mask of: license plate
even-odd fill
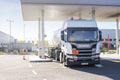
[[[88,65],[90,63],[81,63],[81,65]]]

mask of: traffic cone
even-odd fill
[[[27,60],[25,58],[25,55],[23,55],[23,60]]]

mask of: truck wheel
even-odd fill
[[[98,61],[96,63],[92,64],[89,65],[94,66],[97,64],[100,64],[100,58],[98,58]]]
[[[100,64],[100,60],[101,62],[100,58],[97,59],[99,59],[97,63],[98,64]]]
[[[64,58],[63,65],[67,67],[70,67],[71,66],[68,58],[67,59],[65,55]]]
[[[58,61],[60,60],[55,56],[55,60]]]
[[[60,54],[59,58],[60,56],[59,60],[60,58],[60,63],[63,63],[63,53],[60,53]]]
[[[55,50],[55,60],[58,61],[59,61],[59,54],[57,50]]]

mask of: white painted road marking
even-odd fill
[[[51,68],[57,69],[60,67],[53,67]]]
[[[36,75],[37,75],[37,71],[36,73],[35,70],[32,70],[33,74]]]
[[[29,68],[33,67],[32,66],[29,62]]]
[[[64,64],[59,64],[61,66]]]
[[[95,67],[100,67],[98,68],[105,67],[101,64],[96,64]]]
[[[67,68],[67,67],[63,65],[63,68]]]

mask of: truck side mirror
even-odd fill
[[[102,33],[103,32],[99,31],[99,39],[101,42],[102,38]]]
[[[64,40],[64,31],[61,31],[61,40],[65,41]]]

